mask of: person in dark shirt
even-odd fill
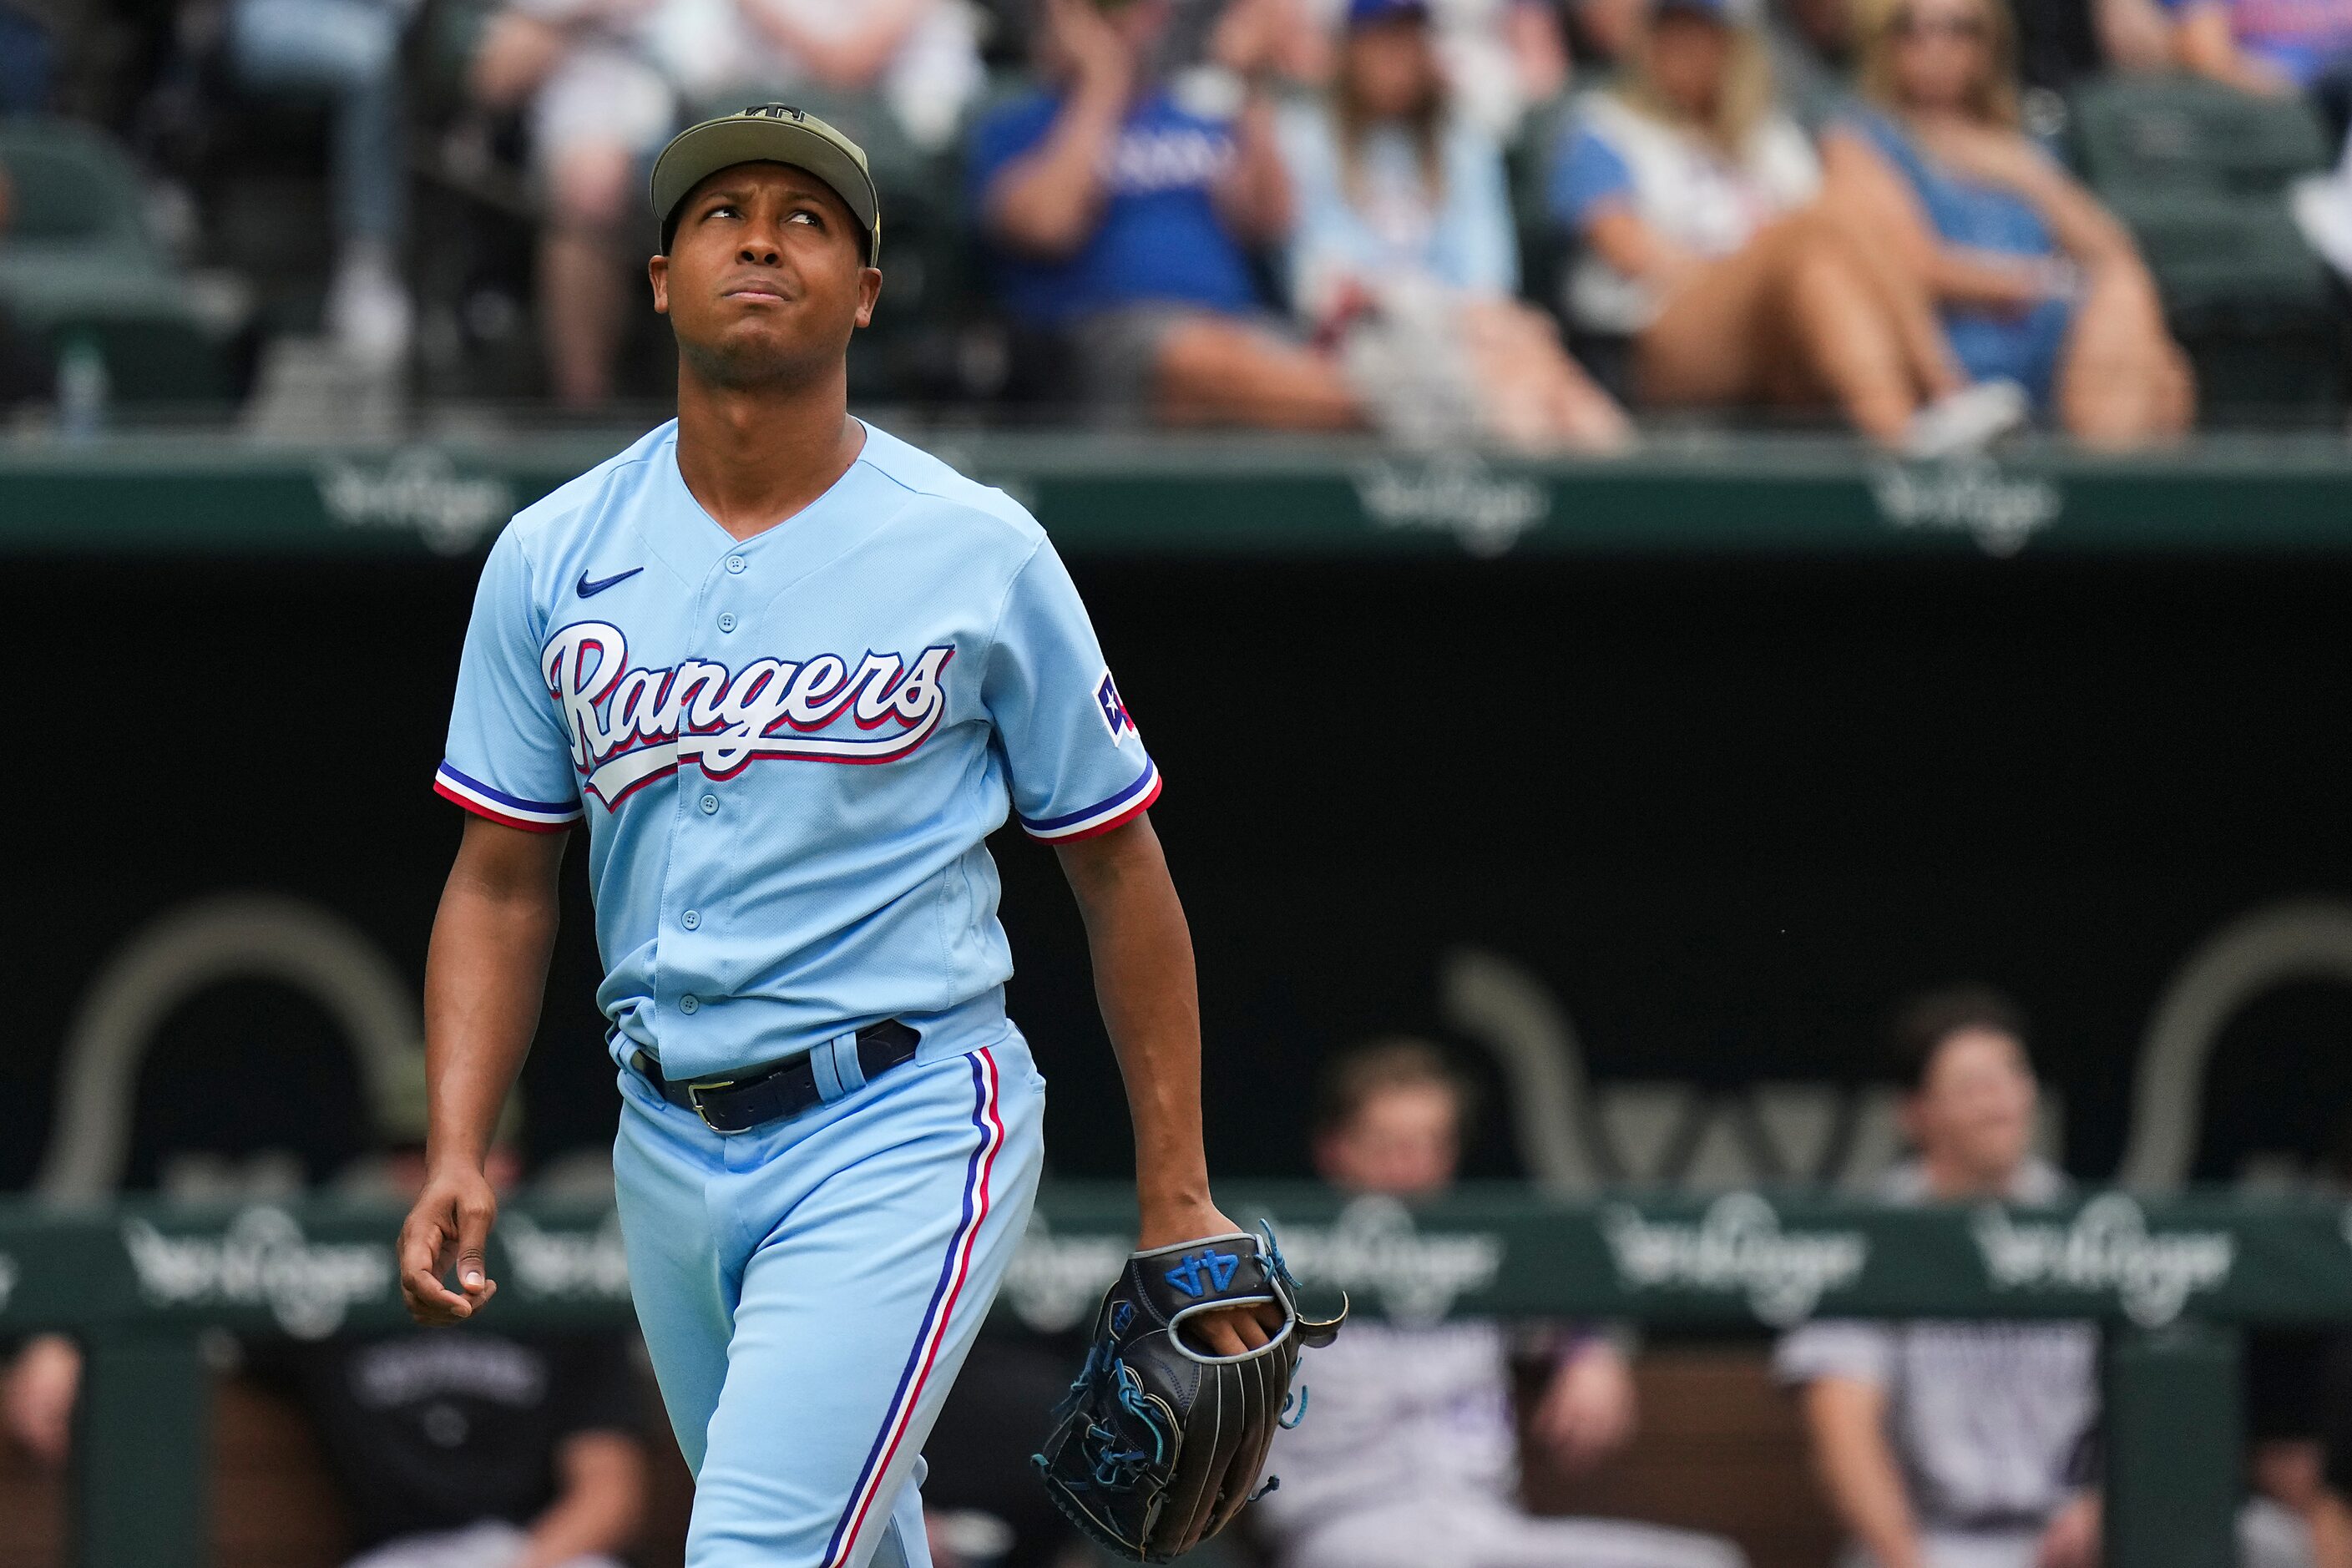
[[[641,1529],[647,1477],[642,1420],[626,1335],[512,1336],[464,1326],[253,1348],[251,1370],[292,1395],[313,1421],[351,1515],[356,1553],[348,1568],[616,1568]],[[26,1344],[0,1384],[0,1417],[19,1446],[47,1466],[65,1463],[81,1363],[78,1348],[62,1335],[42,1335]],[[404,1194],[422,1185],[422,1148],[401,1148],[387,1159],[385,1176]],[[520,1166],[511,1146],[503,1144],[491,1152],[488,1173],[501,1191],[511,1186]]]
[[[358,1568],[615,1568],[617,1555],[635,1534],[644,1484],[641,1415],[625,1338],[612,1334],[533,1340],[462,1327],[291,1347],[256,1358],[255,1372],[295,1395],[315,1424],[351,1511]]]

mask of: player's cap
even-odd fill
[[[694,125],[674,137],[656,160],[650,180],[651,205],[661,231],[661,248],[667,253],[674,237],[677,207],[699,183],[719,171],[743,163],[772,162],[804,169],[836,192],[866,231],[867,265],[878,265],[880,222],[878,195],[864,150],[831,124],[793,106],[769,102]]]

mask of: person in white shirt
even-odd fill
[[[2084,1483],[2079,1458],[2097,1420],[2098,1331],[2089,1322],[1820,1321],[1794,1331],[1779,1345],[1775,1373],[1796,1391],[1828,1500],[1851,1537],[1843,1568],[2096,1568],[2099,1559],[2100,1495]],[[2064,1177],[2032,1153],[2037,1089],[2018,1012],[2001,996],[1979,987],[1961,987],[1919,998],[1895,1025],[1897,1059],[1908,1090],[1901,1117],[1917,1157],[1888,1173],[1881,1191],[1894,1204],[1986,1198],[2046,1203],[2064,1192]]]
[[[1822,173],[1811,142],[1777,102],[1759,33],[1725,0],[1652,0],[1618,87],[1585,96],[1565,131],[1550,177],[1550,215],[1578,247],[1565,298],[1571,321],[1587,331],[1631,339],[1634,401],[1663,406],[1833,405],[1867,438],[1927,456],[1985,440],[2025,417],[2023,394],[2005,382],[1973,389],[1942,331],[1925,288],[1880,247],[1817,201]]]
[[[1276,123],[1295,208],[1286,255],[1292,306],[1320,341],[1333,343],[1381,429],[1401,440],[1434,445],[1487,438],[1521,450],[1616,449],[1631,439],[1625,417],[1564,351],[1551,318],[1517,299],[1518,258],[1501,147],[1462,114],[1442,63],[1428,0],[1349,0],[1339,68],[1327,95],[1286,104]]]
[[[1739,1549],[1720,1538],[1638,1522],[1530,1516],[1517,1501],[1518,1461],[1509,1375],[1509,1337],[1503,1324],[1475,1318],[1419,1324],[1360,1320],[1311,1368],[1310,1416],[1277,1436],[1268,1466],[1281,1479],[1251,1510],[1286,1568],[1745,1568]],[[1455,1173],[1467,1090],[1434,1047],[1416,1040],[1376,1042],[1337,1061],[1325,1078],[1314,1158],[1324,1178],[1345,1191],[1412,1200],[1443,1191]],[[1555,1462],[1571,1470],[1591,1467],[1630,1438],[1637,1413],[1630,1368],[1609,1337],[1578,1333],[1559,1356],[1530,1426]]]

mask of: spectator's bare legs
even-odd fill
[[[1622,449],[1633,434],[1625,416],[1566,353],[1549,317],[1514,300],[1465,300],[1462,322],[1489,422],[1507,446],[1537,452],[1570,448],[1597,451]]]
[[[1734,255],[1703,263],[1669,295],[1663,311],[1637,342],[1636,380],[1645,401],[1672,405],[1733,404],[1761,393],[1790,402],[1824,391],[1859,432],[1882,444],[1896,444],[1920,403],[1922,391],[1901,331],[1865,269],[1814,215],[1800,214],[1768,226]]]
[[[2056,409],[2066,431],[2085,444],[2111,447],[2129,447],[2177,437],[2189,428],[2194,415],[2193,380],[2187,360],[2168,334],[2156,289],[2144,267],[2134,261],[2090,268],[2065,342],[2055,390]]]
[[[1905,265],[1882,237],[1873,236],[1865,225],[1834,206],[1824,205],[1812,210],[1825,242],[1838,245],[1873,289],[1896,333],[1914,377],[1928,400],[1956,393],[1969,386],[1970,379],[1954,354],[1937,314],[1934,300],[1916,270]]]
[[[614,363],[626,310],[629,276],[618,239],[633,196],[633,161],[628,149],[615,143],[585,143],[563,149],[550,164],[551,206],[540,254],[541,324],[552,392],[558,404],[569,409],[593,409],[612,396]]]
[[[1291,430],[1353,429],[1363,422],[1360,405],[1336,364],[1243,321],[1226,321],[1198,314],[1173,323],[1160,339],[1155,367],[1154,406],[1159,419],[1172,425],[1234,425]]]

